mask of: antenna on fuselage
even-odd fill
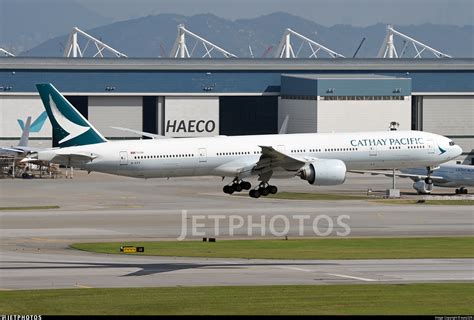
[[[389,127],[390,131],[397,131],[399,127],[400,124],[398,122],[394,121],[391,121]]]

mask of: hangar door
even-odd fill
[[[138,136],[132,133],[112,129],[111,126],[119,127],[123,127],[135,130],[142,131],[142,97],[95,97],[91,96],[89,99],[88,119],[95,128],[106,137],[117,138],[137,138]]]
[[[473,127],[474,115],[474,96],[424,96],[422,104],[423,106],[423,130],[447,136],[451,138],[463,148],[463,152],[467,153],[474,149],[474,131]]]
[[[278,132],[278,96],[227,96],[219,98],[220,120],[220,135],[241,135],[264,134],[274,134]]]

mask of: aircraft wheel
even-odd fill
[[[278,192],[278,188],[275,186],[270,185],[270,186],[267,187],[268,190],[270,194],[276,194]]]
[[[227,185],[223,187],[223,192],[227,194],[232,194],[234,192],[234,188],[232,186],[228,185]]]
[[[260,193],[259,191],[254,189],[255,190],[250,190],[249,195],[250,197],[255,198],[259,198],[261,194]]]
[[[260,187],[258,190],[261,195],[266,196],[269,194],[269,190],[265,187]]]
[[[237,184],[235,184],[232,186],[234,190],[234,191],[239,192],[243,190],[241,189],[243,189],[241,184],[235,183]]]
[[[428,184],[433,184],[433,180],[430,178],[428,176],[425,180],[425,183]]]
[[[251,183],[246,181],[242,181],[240,185],[242,186],[242,189],[246,190],[250,190],[251,186]]]

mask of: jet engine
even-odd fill
[[[309,184],[316,185],[324,186],[337,185],[344,183],[346,176],[346,166],[344,162],[340,160],[334,159],[322,159],[316,161],[310,162],[306,164],[298,171],[297,176],[304,180],[307,180]]]
[[[428,184],[423,180],[418,180],[413,184],[413,188],[420,194],[430,194],[433,189],[433,184]]]

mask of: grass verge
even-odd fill
[[[119,248],[123,245],[141,246],[145,247],[144,255],[222,258],[287,259],[303,260],[310,259],[386,259],[419,258],[474,258],[474,237],[428,237],[424,238],[355,238],[321,239],[259,240],[219,240],[215,243],[198,241],[177,241],[120,243],[114,242],[110,243],[78,243],[71,245],[71,248],[99,253],[120,253]]]
[[[153,288],[97,289],[74,289],[11,291],[0,292],[0,314],[82,315],[228,315],[262,315],[266,314],[327,315],[414,314],[474,314],[474,284],[448,283],[445,284],[408,284],[400,285],[392,284],[308,286],[246,286],[224,287],[175,287]]]

